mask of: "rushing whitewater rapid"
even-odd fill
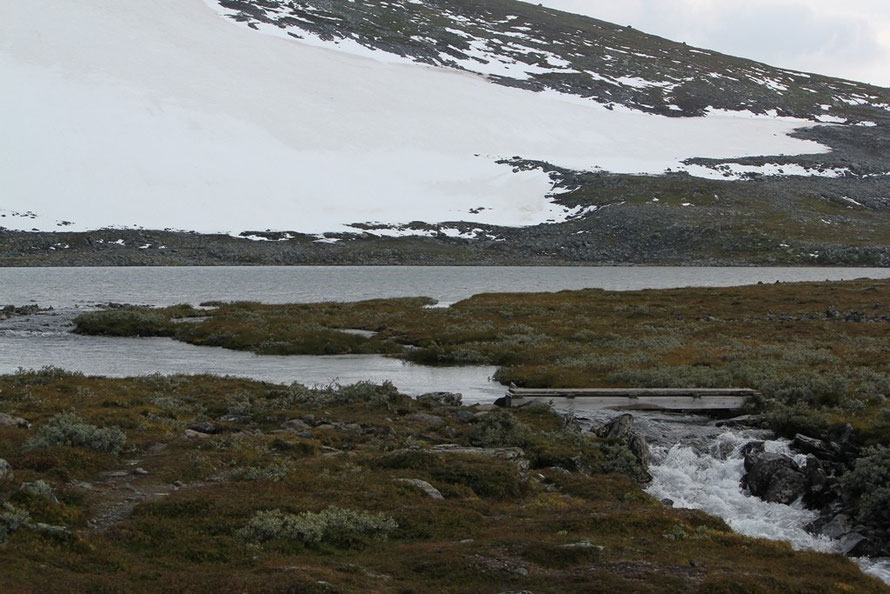
[[[785,440],[766,439],[763,432],[721,429],[699,418],[638,415],[636,425],[650,442],[655,463],[649,469],[653,479],[647,490],[649,494],[678,508],[699,509],[724,519],[733,530],[748,536],[786,541],[795,549],[838,552],[838,541],[806,532],[805,526],[818,517],[817,512],[805,509],[800,502],[790,505],[766,502],[747,493],[739,484],[745,471],[741,449],[745,444],[756,439],[764,440],[767,451],[794,456]],[[857,562],[864,571],[890,584],[890,559],[857,558]],[[805,456],[795,456],[798,462],[803,462]]]

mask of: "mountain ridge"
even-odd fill
[[[92,64],[83,53],[80,75],[116,110],[120,125],[133,130],[123,159],[112,146],[121,139],[117,129],[105,130],[107,114],[87,100],[70,108],[63,97],[13,104],[6,117],[25,142],[5,147],[17,158],[0,176],[10,190],[0,212],[0,263],[101,262],[98,240],[116,242],[99,228],[118,228],[131,244],[150,229],[216,231],[228,228],[234,237],[275,239],[276,246],[238,248],[209,234],[201,235],[217,256],[192,255],[192,263],[363,262],[354,245],[382,244],[368,260],[399,262],[564,262],[877,263],[890,263],[890,90],[765,65],[688,46],[601,21],[509,0],[280,1],[208,0],[110,12],[95,0],[75,0],[69,14],[42,0],[33,5],[38,18],[5,6],[10,42],[0,49],[0,61],[39,57],[48,34],[62,66],[82,38],[100,48],[99,63],[111,49],[120,49],[119,64]],[[71,151],[40,162],[60,128],[42,130],[47,120],[67,118],[74,112],[87,135],[72,136],[63,123],[63,140],[87,155],[78,161]],[[146,258],[147,247],[120,260],[127,263],[183,262],[168,255]],[[34,78],[12,76],[9,86],[30,100]],[[150,17],[165,25],[161,34],[132,24]],[[179,57],[192,64],[177,80],[169,60]],[[69,194],[80,207],[65,210],[55,193]],[[170,57],[152,66],[152,55],[160,50]],[[148,64],[147,77],[124,72]],[[381,88],[410,79],[410,85],[381,92]],[[225,19],[206,20],[208,5]],[[87,211],[106,215],[90,226]],[[245,123],[251,127],[250,137],[235,135]],[[84,30],[72,34],[66,15]],[[457,79],[444,77],[449,71],[471,75]],[[218,119],[220,107],[236,120]],[[92,169],[105,160],[110,173]],[[78,244],[77,257],[61,255]],[[274,136],[275,145],[255,132]],[[90,32],[102,22],[99,38]],[[89,124],[101,127],[91,138]]]
[[[218,5],[225,16],[254,29],[273,27],[297,39],[316,36],[325,42],[352,41],[368,49],[391,53],[417,62],[484,74],[493,82],[537,91],[548,89],[671,117],[704,115],[708,109],[748,110],[759,114],[775,110],[779,116],[806,117],[828,123],[840,116],[822,112],[840,111],[851,117],[866,115],[848,107],[859,107],[875,101],[881,109],[890,110],[890,91],[872,85],[782,68],[695,47],[597,19],[513,0],[485,0],[477,3],[460,0],[411,0],[350,2],[269,0],[259,3],[243,0],[206,0],[211,5]],[[813,97],[797,97],[785,84],[797,85]]]

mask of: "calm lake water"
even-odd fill
[[[63,307],[109,302],[166,305],[187,302],[194,304],[210,300],[251,300],[272,303],[329,301],[351,301],[381,297],[428,296],[445,303],[451,303],[481,292],[528,292],[588,288],[619,290],[697,286],[728,286],[748,284],[816,280],[847,280],[861,277],[890,278],[890,268],[755,268],[679,267],[392,267],[153,267],[51,268],[0,268],[0,304],[37,302],[42,306]]]
[[[152,373],[210,373],[239,376],[280,383],[326,384],[336,380],[344,384],[362,380],[391,380],[403,391],[412,395],[430,391],[461,391],[469,402],[490,401],[504,393],[504,388],[490,381],[494,367],[430,368],[379,356],[314,357],[261,357],[246,353],[183,344],[167,339],[122,339],[71,335],[70,320],[82,309],[108,302],[161,305],[212,300],[252,300],[270,303],[356,300],[400,296],[430,296],[446,305],[482,292],[558,291],[566,289],[599,288],[612,290],[693,286],[728,286],[763,282],[890,277],[890,269],[834,268],[531,267],[229,267],[105,268],[0,268],[0,305],[33,303],[56,309],[52,312],[0,322],[0,374],[50,365],[94,375],[128,376]]]

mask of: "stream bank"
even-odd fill
[[[762,444],[757,449],[771,456],[790,459],[802,469],[813,464],[804,453],[792,449],[792,440],[776,439],[771,432],[744,426],[730,427],[724,422],[694,415],[634,412],[634,430],[648,443],[652,458],[649,470],[652,480],[645,488],[646,492],[671,507],[701,510],[721,518],[735,531],[747,536],[788,542],[794,549],[850,554],[865,572],[890,584],[890,557],[867,557],[861,553],[869,550],[854,535],[858,527],[850,525],[844,530],[826,530],[826,513],[806,507],[803,496],[795,497],[791,503],[769,502],[751,494],[743,485],[747,473],[745,457],[748,453],[750,469],[752,444]],[[572,411],[584,427],[598,427],[618,416],[619,412],[602,410]],[[842,512],[835,505],[834,514]]]

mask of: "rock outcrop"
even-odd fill
[[[609,439],[624,442],[644,469],[648,469],[652,461],[651,453],[647,443],[643,436],[633,430],[634,417],[630,414],[623,414],[598,428],[591,430],[594,434],[603,439]]]

